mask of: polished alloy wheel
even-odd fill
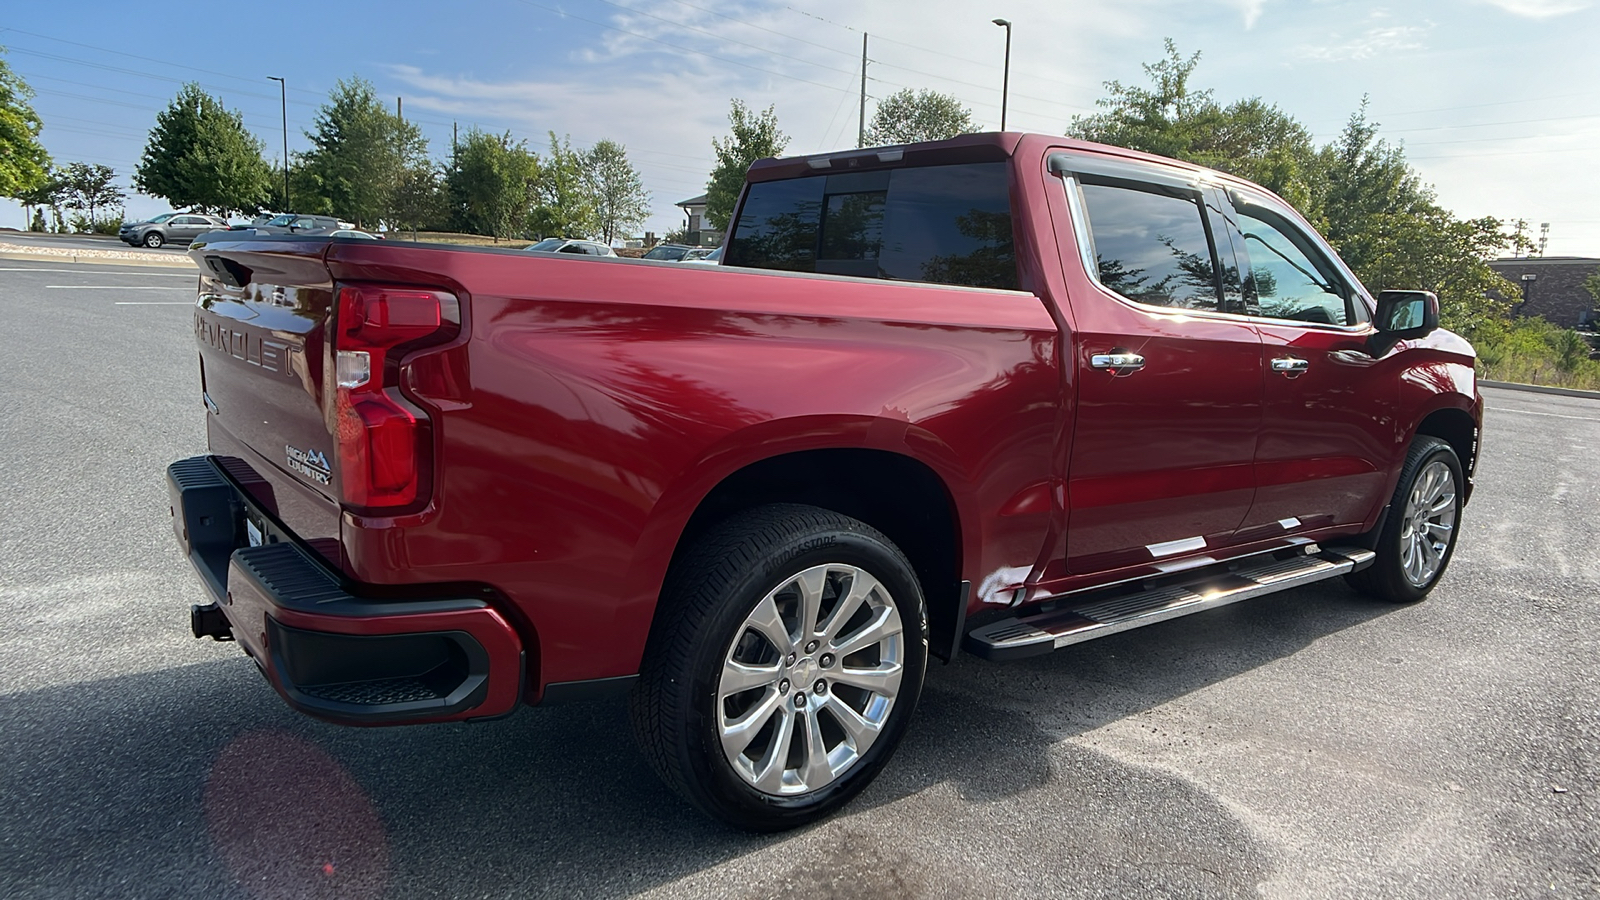
[[[756,604],[727,649],[716,689],[718,732],[726,759],[739,776],[759,791],[776,797],[803,794],[828,786],[859,761],[878,738],[889,719],[903,676],[906,650],[901,615],[886,588],[866,570],[844,563],[810,567],[785,581]]]
[[[1427,464],[1414,481],[1406,506],[1400,535],[1401,567],[1408,582],[1417,587],[1425,587],[1439,571],[1449,550],[1456,521],[1456,505],[1457,489],[1452,471],[1444,461],[1436,459]]]

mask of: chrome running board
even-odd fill
[[[1373,551],[1355,547],[1319,548],[1314,544],[1288,552],[1279,551],[1158,580],[1149,580],[1054,598],[1028,614],[983,625],[967,633],[964,648],[980,657],[1001,661],[1045,654],[1062,647],[1328,579],[1366,568],[1376,559]]]

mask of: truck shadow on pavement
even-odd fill
[[[395,729],[346,729],[305,719],[285,708],[245,658],[0,697],[0,883],[15,896],[284,897],[628,896],[657,889],[664,895],[829,896],[829,889],[798,890],[861,869],[842,896],[1016,896],[1006,879],[963,863],[959,850],[975,847],[1035,889],[1055,878],[1062,894],[1123,896],[1184,884],[1210,895],[1253,894],[1275,862],[1221,803],[1178,778],[1127,765],[1069,739],[1292,654],[1320,638],[1395,609],[1365,601],[1334,583],[1118,635],[1035,660],[996,666],[969,657],[933,670],[912,733],[879,780],[840,817],[790,835],[754,836],[729,830],[696,814],[655,779],[632,744],[624,702],[523,710],[499,722]]]

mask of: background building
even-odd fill
[[[1539,316],[1556,325],[1569,328],[1600,328],[1600,302],[1584,288],[1586,279],[1600,269],[1600,258],[1566,257],[1526,257],[1502,259],[1490,262],[1491,268],[1509,281],[1524,288],[1522,298],[1513,297],[1512,316],[1525,317]]]

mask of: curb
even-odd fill
[[[85,251],[85,255],[38,253],[22,251],[0,250],[0,259],[11,259],[48,262],[148,267],[185,268],[198,270],[193,261],[186,256],[177,258],[170,262],[162,260],[109,258],[93,255],[99,251]]]
[[[1480,386],[1507,390],[1573,397],[1592,400],[1600,400],[1600,392],[1535,385],[1490,381],[1481,379],[1477,382]]]

